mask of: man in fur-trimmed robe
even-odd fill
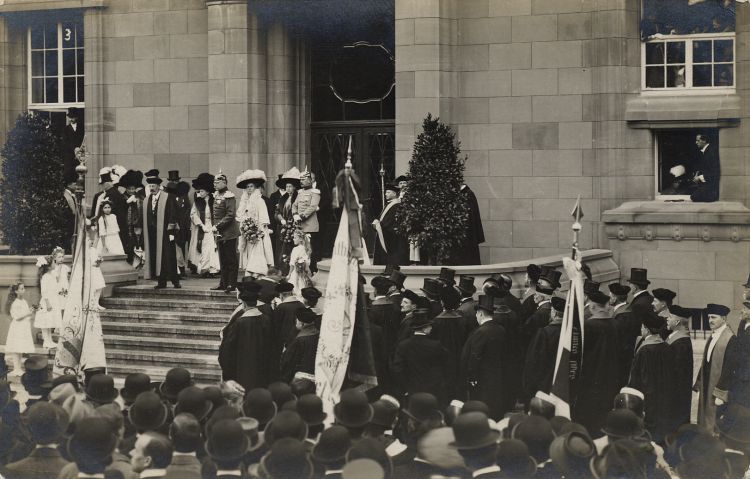
[[[400,261],[399,256],[400,249],[399,242],[401,241],[395,229],[397,212],[400,207],[400,200],[398,199],[399,189],[397,185],[386,185],[386,205],[379,217],[372,222],[373,227],[376,233],[374,253],[374,264],[379,265],[384,265],[389,264],[398,265]]]
[[[176,236],[178,231],[176,206],[172,197],[169,193],[160,189],[161,180],[158,170],[153,169],[145,174],[149,194],[143,203],[144,229],[144,261],[145,265],[144,274],[144,279],[157,279],[156,289],[165,288],[167,279],[171,281],[175,288],[181,288],[177,269],[176,250]]]

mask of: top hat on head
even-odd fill
[[[367,424],[371,420],[373,413],[372,407],[369,403],[365,394],[361,391],[354,389],[347,389],[341,392],[340,400],[334,407],[334,415],[337,423],[347,427],[361,427]]]
[[[392,401],[382,397],[372,403],[373,411],[373,416],[370,423],[388,429],[392,429],[398,416],[399,410],[398,402],[394,400]]]
[[[585,279],[584,282],[584,294],[589,295],[595,291],[599,291],[600,285],[600,283],[592,281],[592,280]]]
[[[480,295],[474,307],[475,311],[481,309],[493,313],[494,311],[494,297],[487,295]]]
[[[630,286],[619,284],[621,283],[612,283],[607,286],[611,293],[617,296],[627,296],[631,289]]]
[[[352,444],[351,438],[349,432],[345,427],[334,425],[322,432],[318,442],[313,449],[311,455],[314,460],[322,464],[330,464],[345,461],[346,455]]]
[[[604,426],[602,430],[606,435],[616,438],[634,438],[643,436],[644,431],[642,419],[631,410],[622,408],[624,409],[614,409],[608,412]]]
[[[302,441],[307,437],[308,431],[308,426],[297,412],[289,410],[282,410],[270,421],[265,429],[264,436],[265,443],[270,447],[273,443],[282,438],[289,437]]]
[[[215,177],[209,173],[204,173],[199,174],[192,182],[192,186],[194,190],[204,190],[212,194],[215,190],[213,183]]]
[[[177,170],[172,170],[168,171],[168,176],[167,181],[170,182],[179,182],[181,179],[179,175],[179,171]]]
[[[438,279],[440,281],[444,284],[448,286],[455,285],[455,275],[456,271],[453,269],[445,267],[441,267],[440,273]]]
[[[143,173],[137,170],[127,170],[125,174],[120,178],[119,182],[119,186],[126,187],[142,187],[143,179]]]
[[[561,473],[565,474],[565,477],[580,477],[582,473],[587,471],[590,459],[596,455],[596,448],[591,438],[587,435],[577,432],[572,432],[561,436],[556,437],[550,446],[550,457],[553,463]]]
[[[404,283],[407,276],[399,270],[393,270],[390,275],[389,278],[397,287],[401,291],[404,287]]]
[[[163,180],[159,177],[159,170],[155,169],[151,169],[144,174],[146,183],[149,184],[161,184]]]
[[[162,396],[174,404],[177,400],[177,397],[180,391],[194,384],[190,372],[183,368],[176,367],[169,370],[166,375],[164,380],[159,387],[159,391]]]
[[[445,305],[457,305],[460,301],[460,294],[457,289],[453,286],[450,285],[443,288],[441,292],[440,297],[441,302]]]
[[[261,170],[255,169],[248,169],[239,175],[236,179],[236,184],[237,188],[242,189],[246,188],[249,184],[253,184],[257,187],[261,187],[266,181],[266,177],[265,173]]]
[[[114,387],[114,380],[112,376],[105,374],[97,374],[90,378],[86,388],[86,398],[93,403],[104,404],[110,403],[116,399],[119,394],[118,390]]]
[[[590,301],[599,305],[604,305],[608,304],[609,300],[609,296],[602,292],[597,290],[588,295]]]
[[[639,268],[631,268],[630,278],[626,281],[644,288],[651,283],[647,278],[647,269]]]
[[[67,110],[66,115],[67,117],[72,118],[79,119],[80,117],[80,109],[76,107],[69,107]]]
[[[460,414],[453,423],[452,427],[455,438],[454,444],[457,449],[464,450],[480,449],[497,443],[501,433],[490,428],[487,415],[481,412],[469,412]]]
[[[31,441],[35,444],[40,445],[55,443],[62,437],[68,426],[69,419],[67,414],[58,404],[43,401],[39,401],[30,406],[22,417],[30,436]]]
[[[239,460],[248,452],[249,441],[243,430],[241,425],[235,420],[227,419],[223,419],[216,422],[212,427],[205,445],[206,453],[213,459],[219,461],[230,461]]]
[[[423,288],[420,288],[428,297],[434,299],[438,299],[443,288],[443,284],[439,281],[435,279],[429,278],[424,278]]]
[[[305,423],[309,426],[314,426],[322,424],[328,416],[323,410],[323,406],[321,398],[314,394],[304,394],[297,399],[297,412]]]
[[[709,303],[705,309],[707,315],[711,315],[726,316],[730,314],[730,309],[726,306],[718,304]]]
[[[549,457],[549,447],[555,436],[549,421],[545,417],[534,415],[525,419],[514,427],[512,431],[512,438],[521,440],[527,445],[531,456],[539,463],[545,462]]]
[[[299,189],[301,184],[300,179],[301,173],[297,167],[293,167],[287,171],[283,174],[281,178],[276,181],[276,186],[282,189],[286,187],[286,184],[291,184],[296,188],[294,189]]]
[[[133,402],[140,393],[152,390],[151,377],[144,373],[131,373],[126,376],[123,387],[120,391],[120,394],[126,404]]]
[[[322,295],[321,291],[314,287],[306,287],[301,289],[301,294],[303,298],[309,301],[314,301],[319,300]]]
[[[268,453],[264,455],[260,462],[259,471],[263,477],[284,478],[307,479],[311,478],[313,473],[313,466],[309,458],[308,450],[301,442],[291,438],[284,438],[275,442]]]
[[[176,191],[178,196],[187,196],[190,190],[190,184],[185,181],[181,181],[177,183]]]
[[[164,424],[168,415],[167,405],[163,403],[160,397],[155,393],[151,391],[145,391],[138,395],[129,410],[128,416],[130,421],[136,429],[148,431],[149,430],[156,430]]]
[[[177,403],[174,409],[175,415],[182,413],[190,413],[199,421],[203,421],[211,411],[213,407],[213,403],[208,399],[204,390],[195,386],[188,386],[180,391],[177,397]]]
[[[457,287],[460,292],[464,295],[469,296],[473,295],[477,289],[474,283],[476,279],[472,276],[465,275],[461,275],[459,279],[459,283]]]
[[[72,459],[78,463],[90,464],[103,463],[109,459],[117,444],[117,437],[110,424],[98,417],[90,417],[81,419],[77,425],[74,433],[68,442],[68,450]]]
[[[509,477],[520,479],[530,479],[537,473],[537,462],[530,456],[528,447],[525,443],[517,439],[504,439],[499,443],[496,455],[497,463],[505,474]]]
[[[678,305],[670,305],[668,308],[670,314],[680,318],[684,318],[688,319],[692,318],[692,313],[690,309],[682,307]]]
[[[425,308],[418,308],[412,311],[412,320],[410,325],[411,329],[415,330],[420,329],[433,324],[434,320],[430,318],[430,310]]]
[[[536,283],[539,279],[541,275],[542,271],[538,265],[534,264],[529,264],[526,268],[526,272],[528,276],[532,283]]]
[[[556,289],[561,286],[560,281],[562,274],[561,272],[553,268],[549,268],[545,273],[544,271],[540,277],[540,280],[545,280],[551,285],[552,289]]]
[[[277,408],[270,391],[264,388],[254,388],[247,392],[243,404],[243,411],[246,416],[255,418],[262,425],[266,425],[276,414]]]
[[[673,301],[676,296],[675,292],[665,288],[657,288],[652,291],[653,297],[663,302],[669,302]]]
[[[424,392],[411,395],[410,394],[407,407],[403,409],[404,414],[411,418],[420,422],[431,420],[439,420],[443,418],[439,408],[438,402],[436,397],[429,393]]]

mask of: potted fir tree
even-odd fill
[[[423,123],[423,131],[417,138],[409,165],[409,183],[401,201],[401,208],[397,218],[398,231],[419,247],[431,265],[447,264],[457,247],[461,245],[464,238],[469,215],[468,205],[462,200],[460,193],[465,165],[465,159],[459,157],[460,145],[450,127],[428,114]]]

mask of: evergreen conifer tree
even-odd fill
[[[29,255],[34,254],[49,254],[55,246],[66,246],[71,241],[66,236],[69,229],[68,216],[61,213],[68,207],[63,196],[63,164],[60,140],[53,134],[46,119],[25,112],[17,118],[15,126],[9,133],[5,144],[0,152],[2,162],[2,177],[0,181],[0,226],[5,244],[9,245],[11,254]]]
[[[446,264],[454,251],[461,243],[464,238],[469,215],[469,208],[460,195],[460,188],[463,183],[464,159],[459,158],[460,145],[450,127],[428,114],[423,123],[423,131],[417,138],[409,165],[409,182],[405,193],[401,201],[401,208],[397,218],[398,231],[416,243],[429,260],[430,264]]]

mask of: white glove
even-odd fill
[[[715,398],[715,402],[714,400],[716,406],[721,406],[725,403],[724,402],[723,400],[719,398]]]
[[[301,221],[301,216],[299,214],[295,214],[294,216],[293,214],[293,219],[296,221]]]
[[[204,226],[203,224],[202,229],[204,232],[204,233],[208,233],[212,232],[212,228],[205,225]]]
[[[175,236],[173,235],[169,235],[169,241],[172,242],[175,240]]]
[[[287,224],[286,220],[282,219],[281,220],[281,224],[285,226]]]
[[[133,203],[137,202],[137,197],[134,195],[133,195],[129,197],[128,198],[126,202],[129,203]]]

